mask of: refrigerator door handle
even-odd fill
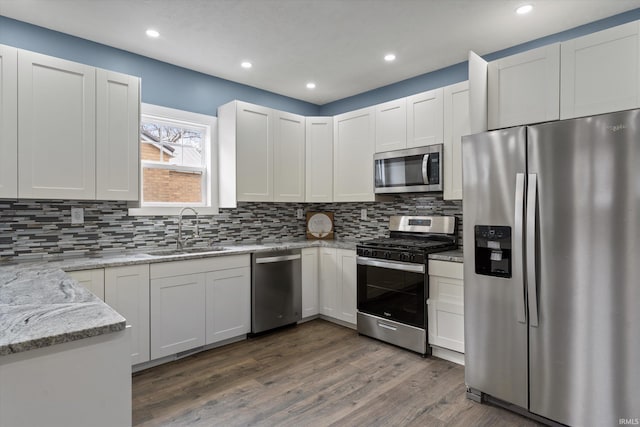
[[[530,327],[538,327],[539,320],[538,315],[537,285],[536,268],[536,224],[537,202],[537,174],[528,174],[528,183],[526,229],[526,260],[527,282],[527,296],[529,308]]]
[[[516,173],[516,180],[515,201],[514,236],[514,264],[518,263],[518,265],[514,265],[514,271],[519,271],[521,275],[516,286],[519,286],[519,291],[516,289],[516,313],[517,321],[521,323],[526,323],[526,290],[524,284],[525,282],[523,273],[524,269],[524,248],[523,244],[524,230],[523,226],[524,216],[525,173]]]

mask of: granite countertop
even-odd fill
[[[171,249],[125,254],[46,260],[0,264],[0,329],[4,332],[0,338],[0,356],[123,330],[125,326],[125,319],[101,300],[68,276],[65,272],[99,268],[203,258],[312,247],[331,247],[345,249],[354,249],[359,241],[351,240],[292,240],[287,241],[245,244],[226,244],[212,248],[189,248],[187,253],[171,253]],[[429,255],[429,259],[462,262],[462,249]]]
[[[248,244],[226,245],[215,251],[190,253],[170,254],[162,251],[61,259],[56,259],[0,264],[0,328],[3,332],[0,338],[0,356],[123,330],[126,325],[125,319],[105,303],[67,275],[64,271],[73,271],[98,268],[202,258],[216,256],[223,256],[309,247],[332,247],[346,249],[355,249],[357,241],[341,240],[295,240],[289,241]]]
[[[0,356],[118,331],[125,329],[125,319],[97,297],[77,283],[61,270],[53,268],[30,268],[23,265],[0,267],[0,327],[2,331],[0,338]]]
[[[463,263],[463,251],[461,247],[459,249],[442,252],[431,254],[427,257],[431,260],[436,260]]]

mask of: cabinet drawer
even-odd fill
[[[181,261],[172,261],[154,264],[150,265],[150,275],[151,279],[176,276],[185,274],[202,273],[213,271],[250,266],[250,255],[244,254],[242,255],[235,255],[221,256]]]
[[[460,263],[447,261],[429,260],[428,265],[429,275],[448,277],[462,280],[464,276],[463,271],[463,263]]]

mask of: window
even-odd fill
[[[142,104],[140,135],[140,164],[141,195],[139,208],[130,209],[130,213],[136,215],[149,215],[176,214],[185,206],[195,207],[201,213],[217,213],[217,195],[215,161],[215,145],[212,137],[215,132],[215,118],[210,116],[146,104]]]

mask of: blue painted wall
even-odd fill
[[[320,109],[317,105],[273,93],[208,75],[69,35],[0,16],[0,44],[8,45],[98,67],[142,77],[142,102],[216,116],[218,106],[235,99],[241,100],[303,115],[318,115]]]
[[[347,98],[320,106],[320,115],[329,116],[366,107],[417,93],[460,82],[468,79],[468,63],[466,62],[453,65],[447,68],[428,73]],[[491,61],[517,53],[553,43],[564,41],[608,28],[640,19],[640,8],[548,36],[482,56],[485,60]]]
[[[0,16],[0,43],[71,60],[99,67],[142,77],[142,98],[143,102],[217,116],[217,107],[230,101],[236,99],[308,116],[319,115],[329,116],[365,107],[466,80],[468,76],[467,61],[367,92],[320,106],[197,72],[69,35]],[[640,8],[486,55],[483,58],[489,61],[548,44],[562,41],[640,19]]]

